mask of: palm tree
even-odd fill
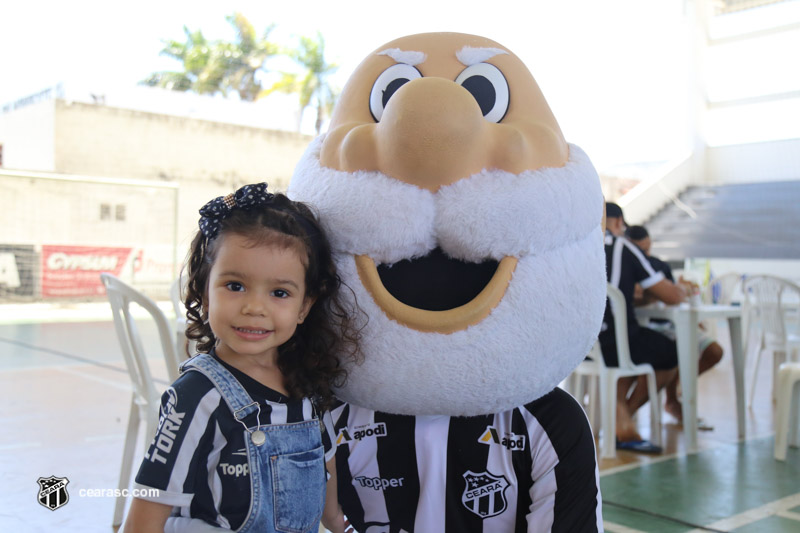
[[[207,41],[200,30],[192,32],[184,25],[185,42],[167,41],[161,53],[182,62],[184,67],[184,72],[166,71],[154,73],[141,82],[146,85],[163,87],[171,90],[186,91],[190,90],[202,94],[213,94],[220,93],[226,96],[231,92],[236,92],[241,100],[255,101],[264,92],[258,74],[266,72],[266,63],[269,58],[279,52],[279,47],[268,40],[269,33],[275,28],[271,24],[265,31],[262,38],[258,40],[254,27],[242,13],[235,13],[225,18],[237,32],[235,42],[215,41]]]
[[[329,77],[338,69],[338,65],[326,63],[324,56],[324,40],[321,33],[317,32],[316,40],[308,37],[301,37],[298,49],[285,52],[306,70],[302,74],[283,72],[280,79],[263,93],[267,95],[275,91],[299,95],[300,111],[298,119],[298,132],[302,121],[304,109],[312,105],[316,108],[317,114],[315,125],[316,133],[320,133],[324,119],[331,114],[336,100],[337,94],[329,82]]]
[[[178,91],[185,91],[192,90],[201,94],[217,92],[218,88],[211,80],[213,70],[210,65],[211,45],[205,38],[200,30],[190,31],[185,25],[183,29],[186,39],[185,43],[173,40],[167,41],[160,54],[171,57],[183,63],[184,72],[170,71],[164,71],[153,73],[140,83],[150,86],[156,86]]]
[[[225,74],[223,79],[222,86],[225,90],[232,90],[237,92],[241,100],[248,101],[255,101],[264,91],[258,76],[259,72],[266,72],[266,63],[269,58],[279,53],[279,47],[268,40],[269,35],[274,28],[274,24],[267,27],[261,39],[257,39],[254,27],[245,16],[239,12],[225,18],[236,30],[237,39],[235,43],[220,43],[218,48],[222,51],[220,60],[224,67]]]

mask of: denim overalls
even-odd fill
[[[318,532],[325,498],[326,478],[320,424],[317,419],[303,422],[279,425],[257,425],[249,428],[241,420],[255,412],[260,412],[260,406],[253,401],[233,375],[209,354],[200,354],[185,362],[180,371],[199,371],[211,380],[226,402],[236,420],[242,423],[248,456],[251,488],[251,509],[238,532],[267,533],[278,532],[287,533]],[[166,531],[197,531],[200,520],[175,518]]]

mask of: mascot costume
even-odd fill
[[[363,361],[350,366],[346,384],[337,393],[344,403],[334,410],[339,502],[357,532],[437,532],[602,531],[601,504],[594,442],[587,418],[577,402],[556,386],[583,360],[598,335],[604,310],[606,281],[602,223],[604,203],[596,171],[582,149],[567,143],[535,80],[518,57],[498,43],[482,37],[455,33],[430,33],[403,37],[378,48],[357,67],[341,94],[327,133],[312,142],[296,170],[287,193],[316,207],[333,245],[341,275],[367,317],[362,345]]]

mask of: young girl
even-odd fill
[[[133,498],[124,532],[232,530],[248,532],[317,531],[320,522],[335,533],[346,527],[337,499],[331,421],[326,412],[323,427],[318,417],[333,401],[331,389],[347,377],[335,354],[358,355],[358,331],[354,326],[354,315],[337,296],[341,283],[331,258],[330,245],[309,208],[280,194],[272,195],[263,183],[245,186],[232,195],[213,200],[201,209],[200,230],[192,243],[187,268],[187,336],[197,341],[200,353],[182,365],[182,376],[163,394],[159,427],[136,477],[137,488],[159,488],[157,498]],[[326,484],[325,458],[328,462],[329,477]]]

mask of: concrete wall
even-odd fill
[[[178,206],[178,221],[179,257],[183,258],[183,247],[187,246],[197,228],[198,209],[213,197],[226,194],[247,183],[266,181],[274,191],[285,191],[294,169],[312,137],[295,133],[211,121],[65,100],[55,100],[55,142],[52,148],[55,171],[60,173],[177,183],[180,187]],[[143,209],[148,207],[129,205],[128,210]]]
[[[173,278],[173,258],[180,264],[197,229],[198,209],[214,197],[227,194],[246,183],[267,181],[273,191],[285,191],[295,167],[313,137],[296,133],[75,101],[58,96],[4,108],[0,114],[0,142],[3,146],[5,168],[0,170],[0,189],[7,207],[0,214],[0,244],[7,246],[34,246],[37,253],[46,245],[132,247],[138,270],[137,281],[168,287]]]
[[[155,179],[184,182],[209,182],[231,187],[257,181],[269,181],[274,187],[285,189],[296,164],[311,138],[299,134],[105,106],[56,100],[55,171],[63,173],[141,179]]]
[[[729,183],[746,183],[770,181],[800,180],[800,139],[789,139],[785,140],[714,147],[707,149],[707,165],[709,182],[714,184]]]
[[[3,168],[14,169],[22,169],[42,171],[53,171],[55,167],[55,154],[54,150],[55,136],[54,128],[55,120],[55,102],[51,100],[40,101],[17,109],[4,110],[0,115],[0,144],[3,148]]]

